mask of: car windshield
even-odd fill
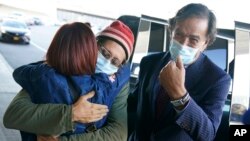
[[[4,21],[2,25],[5,26],[17,28],[27,28],[27,26],[23,23],[15,21],[5,21],[5,23]]]

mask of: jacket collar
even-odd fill
[[[195,62],[185,67],[186,71],[185,80],[185,86],[187,90],[189,90],[193,88],[199,80],[199,79],[196,78],[200,78],[202,71],[203,73],[204,65],[204,61],[205,55],[202,53],[201,53]],[[159,62],[160,62],[158,66],[154,72],[155,77],[158,77],[159,73],[164,66],[171,60],[171,56],[169,52],[167,52],[161,59]]]
[[[195,62],[189,65],[184,69],[186,69],[185,82],[185,86],[187,90],[188,91],[192,90],[196,85],[199,82],[200,78],[204,65],[203,66],[205,55],[201,53]],[[164,66],[170,61],[171,57],[169,52],[168,52],[159,60],[159,64],[158,66],[153,73],[153,76],[149,86],[151,86],[151,90],[149,99],[153,99],[150,101],[154,103],[151,103],[153,112],[153,120],[155,116],[155,106],[158,93],[158,90],[160,86],[158,78],[159,73]],[[169,106],[168,108],[170,108]]]
[[[187,65],[186,72],[185,82],[185,86],[187,90],[187,91],[191,90],[199,81],[204,68],[204,61],[205,55],[201,53],[195,62],[188,66]]]

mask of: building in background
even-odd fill
[[[116,19],[112,18],[96,15],[88,13],[87,13],[76,11],[71,10],[62,8],[57,8],[57,16],[58,20],[64,22],[68,23],[76,21],[81,22],[89,22],[94,33],[96,34],[108,25],[113,21]]]
[[[55,21],[57,17],[56,4],[56,0],[45,0],[41,1],[31,0],[21,0],[23,1],[17,0],[0,0],[0,18],[13,18],[23,20],[29,25],[36,24],[34,23],[36,20],[37,24],[39,22],[38,19],[40,19],[45,23],[47,23],[49,21]]]
[[[96,13],[88,12],[88,8],[87,10],[82,4],[78,4],[78,9],[77,6],[73,4],[75,3],[68,4],[67,1],[59,0],[45,0],[41,1],[31,0],[0,0],[0,19],[3,18],[13,18],[17,19],[22,20],[28,24],[29,25],[39,25],[43,24],[48,25],[57,25],[59,26],[65,23],[68,23],[76,21],[83,22],[87,22],[91,23],[92,30],[93,30],[95,34],[97,33],[111,23],[116,18],[111,18],[111,14],[106,16]]]

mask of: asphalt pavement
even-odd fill
[[[0,141],[21,141],[21,139],[20,134],[18,130],[8,129],[4,127],[3,122],[3,116],[9,104],[14,97],[21,89],[21,87],[16,83],[15,82],[12,76],[13,68],[10,66],[0,52],[0,122]]]
[[[21,87],[16,83],[12,77],[13,68],[16,68],[22,65],[41,60],[44,58],[46,51],[53,37],[57,30],[58,30],[59,26],[31,26],[31,33],[32,31],[31,37],[32,41],[31,41],[30,45],[25,45],[8,43],[0,42],[0,141],[21,141],[20,133],[16,130],[6,129],[3,124],[3,116],[9,104],[17,93],[20,91]]]

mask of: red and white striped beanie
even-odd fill
[[[116,42],[122,46],[126,53],[126,60],[128,60],[132,53],[133,49],[134,41],[134,37],[133,33],[129,27],[120,21],[119,20],[115,20],[110,26],[106,27],[103,31],[98,34],[97,39],[99,39],[105,37],[112,40]]]

